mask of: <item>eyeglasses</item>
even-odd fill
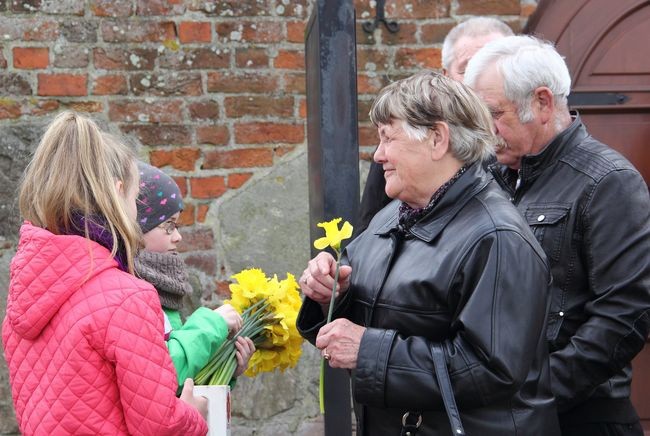
[[[174,221],[169,220],[159,225],[158,227],[162,229],[166,232],[167,235],[172,235],[179,227],[178,223]]]

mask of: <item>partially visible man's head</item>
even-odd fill
[[[465,71],[467,63],[478,50],[486,44],[494,40],[507,36],[513,35],[511,28],[498,19],[486,17],[475,17],[456,25],[447,35],[443,43],[442,54],[442,60],[443,74],[457,81],[462,81]]]
[[[552,44],[530,36],[511,36],[490,42],[476,53],[469,62],[465,74],[465,83],[474,89],[486,103],[492,115],[498,135],[503,142],[497,149],[497,156],[500,162],[518,170],[522,156],[538,153],[552,138],[565,128],[570,118],[568,114],[567,97],[570,91],[571,81],[567,65]]]

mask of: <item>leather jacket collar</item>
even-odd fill
[[[572,110],[571,114],[574,119],[572,123],[545,146],[538,154],[522,156],[521,166],[519,171],[511,169],[497,162],[488,167],[492,173],[500,179],[501,184],[514,189],[515,182],[519,176],[522,185],[531,183],[547,168],[552,165],[567,152],[570,145],[578,143],[588,135],[585,127],[578,113]]]
[[[407,233],[426,242],[430,242],[442,231],[458,212],[475,194],[486,186],[488,182],[486,175],[479,162],[469,166],[465,172],[449,189],[434,208],[419,221],[412,226]],[[379,227],[375,234],[380,235],[386,235],[392,232],[397,232],[401,231],[398,221],[398,214],[393,214],[388,220]]]

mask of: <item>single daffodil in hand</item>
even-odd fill
[[[316,224],[325,230],[325,236],[314,241],[314,247],[319,250],[323,250],[329,246],[335,251],[337,256],[334,283],[332,291],[332,296],[329,305],[327,317],[327,323],[331,323],[336,293],[336,286],[339,278],[341,254],[341,241],[351,238],[353,231],[353,227],[349,222],[345,221],[339,230],[339,224],[343,218],[335,218],[330,221]],[[325,411],[324,402],[324,380],[325,360],[321,360],[321,370],[319,388],[319,394],[320,410],[322,414]]]
[[[341,245],[341,241],[348,239],[352,236],[353,227],[349,222],[345,221],[340,229],[338,225],[342,220],[342,218],[336,218],[328,222],[317,223],[317,225],[325,230],[325,236],[314,241],[314,247],[317,249],[322,250],[329,246],[338,253],[339,253]]]

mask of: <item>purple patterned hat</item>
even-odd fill
[[[183,210],[183,205],[182,196],[179,188],[175,181],[161,170],[155,167],[138,161],[138,168],[140,175],[140,189],[137,201],[138,223],[141,228],[143,233],[146,233],[169,219],[169,217],[178,212]]]

